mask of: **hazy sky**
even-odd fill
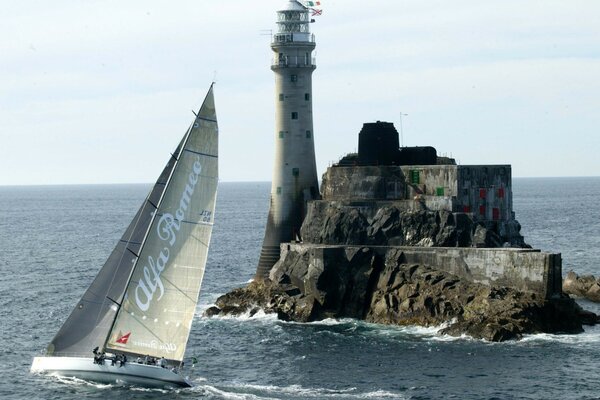
[[[274,141],[274,87],[268,31],[275,28],[275,12],[288,0],[138,1],[21,0],[3,2],[0,23],[0,185],[33,184],[153,182],[192,119],[216,73],[215,93],[220,130],[220,176],[223,181],[270,180]],[[317,39],[317,68],[313,76],[314,129],[319,176],[330,163],[355,150],[362,123],[380,120],[398,123],[400,111],[407,114],[403,119],[405,145],[431,145],[465,164],[508,163],[513,165],[513,176],[600,176],[600,1],[504,0],[477,1],[381,0],[322,0],[324,13],[311,28]]]

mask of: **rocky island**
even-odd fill
[[[598,317],[578,306],[574,300],[562,292],[561,255],[535,250],[526,244],[512,209],[511,169],[509,165],[459,166],[452,159],[439,157],[433,147],[398,147],[398,134],[391,123],[379,122],[365,125],[359,135],[359,153],[345,156],[322,176],[321,199],[306,203],[306,214],[296,241],[281,244],[279,259],[266,276],[257,276],[253,282],[220,297],[214,306],[205,311],[208,316],[263,312],[276,313],[281,320],[307,322],[330,318],[354,318],[376,323],[401,325],[444,326],[442,333],[453,335],[467,335],[492,341],[516,339],[527,333],[578,333],[583,331],[582,324],[595,324]]]

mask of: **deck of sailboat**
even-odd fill
[[[78,357],[35,357],[31,369],[31,373],[43,373],[54,374],[66,377],[75,377],[81,379],[110,384],[121,383],[151,387],[163,388],[168,387],[192,387],[191,383],[185,378],[167,368],[151,365],[140,364],[133,362],[126,363],[122,366],[116,365],[112,366],[110,362],[101,365],[94,363],[92,358]]]

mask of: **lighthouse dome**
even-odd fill
[[[289,0],[285,8],[280,11],[306,11],[306,7],[305,7],[300,3],[296,0]]]

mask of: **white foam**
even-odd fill
[[[522,339],[515,343],[527,343],[529,344],[534,343],[553,342],[571,345],[586,344],[595,344],[600,343],[600,330],[596,327],[590,329],[589,327],[584,333],[578,334],[552,334],[542,333],[538,334],[524,335]]]
[[[55,373],[51,373],[50,376],[58,381],[63,384],[75,386],[89,386],[94,387],[98,389],[110,389],[115,385],[109,384],[103,384],[91,381],[89,381],[75,377],[67,377],[59,375]]]
[[[213,386],[207,385],[201,385],[192,387],[192,392],[199,392],[202,394],[208,394],[214,396],[218,396],[218,398],[228,399],[235,400],[269,400],[274,399],[269,397],[262,397],[249,393],[240,393],[232,391],[223,390]]]
[[[335,326],[352,325],[356,326],[359,323],[361,323],[361,321],[349,318],[336,319],[332,318],[327,318],[325,319],[316,321],[308,322],[304,322],[286,321],[280,320],[279,322],[292,325],[298,325],[319,326]]]
[[[200,317],[203,319],[226,320],[253,321],[259,320],[271,322],[278,321],[277,314],[273,313],[265,313],[262,309],[251,315],[251,311],[248,311],[239,315],[216,315],[209,318],[207,317]]]
[[[235,392],[222,392],[237,396],[245,396],[249,395],[254,397],[229,397],[227,398],[246,399],[265,399],[280,398],[281,394],[287,394],[303,398],[315,398],[319,399],[334,398],[354,399],[389,398],[400,399],[405,398],[402,394],[379,390],[363,393],[357,391],[355,387],[343,389],[311,388],[306,388],[299,385],[293,385],[284,387],[268,385],[264,386],[263,385],[242,384],[234,385],[229,389]],[[273,394],[277,397],[260,397],[263,396],[272,396]],[[252,393],[241,394],[239,391]]]

